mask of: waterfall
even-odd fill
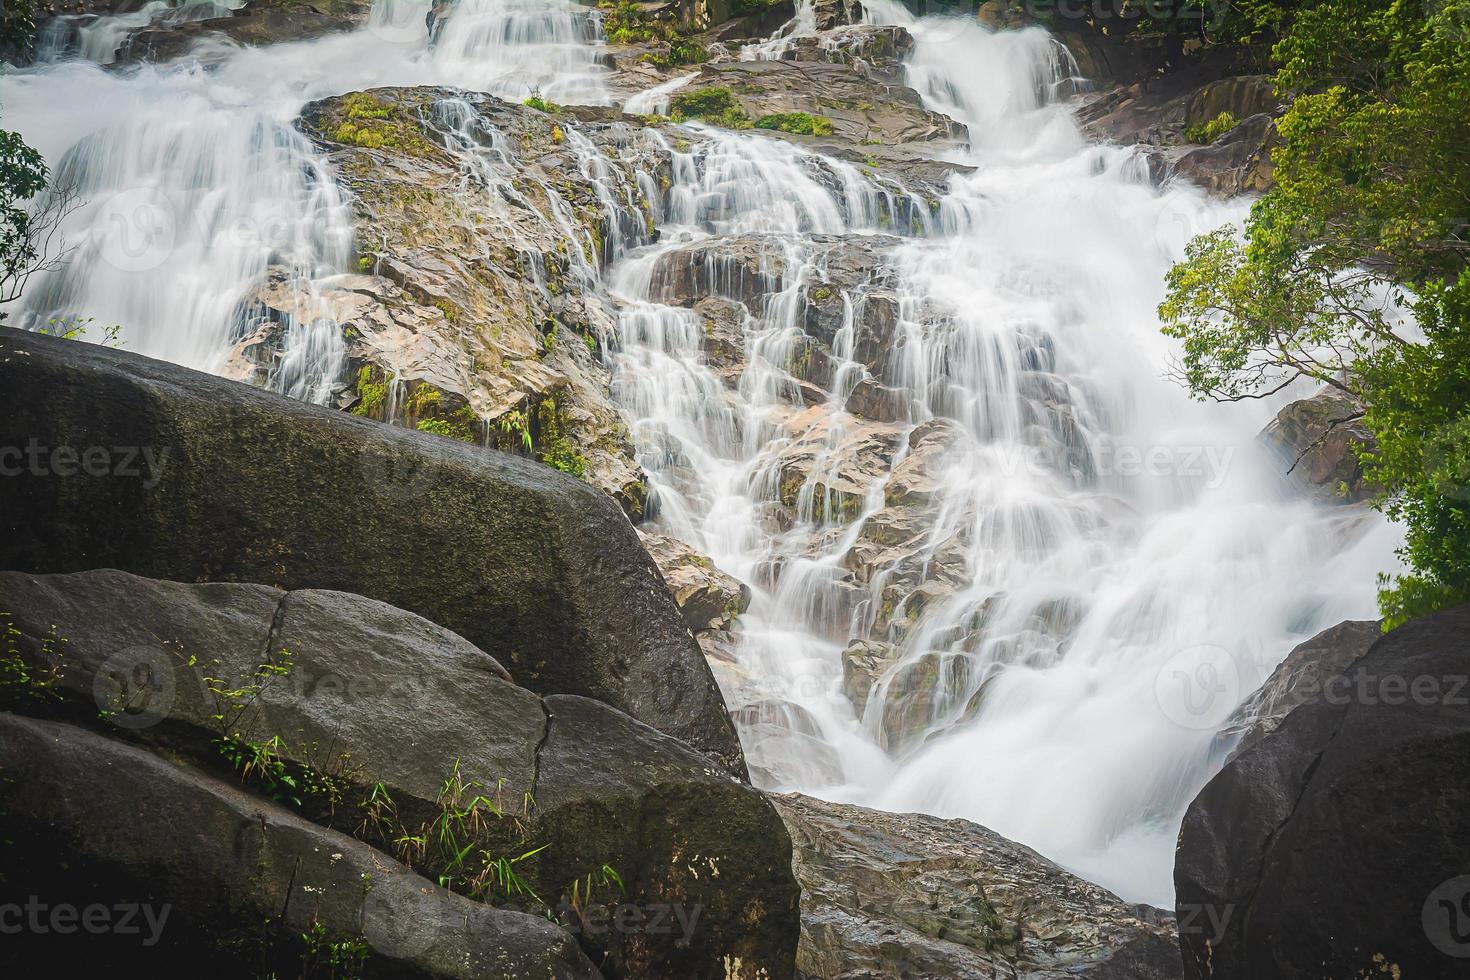
[[[1078,86],[1066,51],[1041,29],[992,33],[970,19],[916,19],[890,0],[864,0],[866,15],[910,30],[908,80],[927,104],[970,129],[968,147],[948,151],[957,174],[932,198],[879,172],[765,135],[690,125],[675,139],[645,130],[643,150],[668,163],[666,181],[639,172],[635,188],[569,118],[565,150],[592,184],[609,231],[597,253],[571,272],[616,311],[616,337],[607,346],[615,397],[649,478],[657,524],[754,588],[721,676],[730,703],[766,733],[745,748],[772,786],[895,810],[977,820],[1131,899],[1170,905],[1174,838],[1184,808],[1228,749],[1216,733],[1231,712],[1297,641],[1374,608],[1374,572],[1392,567],[1396,531],[1380,520],[1283,493],[1252,438],[1279,404],[1197,405],[1161,376],[1171,350],[1154,313],[1166,271],[1191,236],[1243,215],[1244,203],[1215,203],[1185,184],[1157,188],[1133,150],[1087,144],[1062,100]],[[260,48],[208,48],[210,66],[187,59],[104,72],[95,63],[67,59],[9,74],[4,115],[84,194],[68,225],[74,260],[26,289],[17,323],[75,315],[120,324],[127,349],[222,371],[233,345],[259,326],[250,293],[267,280],[288,292],[296,312],[281,324],[282,350],[268,383],[296,397],[329,402],[342,370],[342,331],[318,296],[353,256],[351,203],[340,192],[331,164],[292,124],[306,101],[377,85],[447,85],[551,102],[608,105],[597,14],[568,0],[379,1],[359,32]],[[465,101],[436,105],[435,128],[480,189],[489,221],[518,209],[508,175],[518,163]],[[777,58],[815,28],[811,3],[771,42],[741,57]],[[570,256],[592,253],[591,239],[547,186]],[[626,103],[630,111],[659,110],[684,78]],[[719,326],[739,366],[711,363],[709,335]],[[101,39],[83,49],[95,62],[111,60],[115,44]],[[116,38],[126,25],[91,24],[93,38]],[[634,200],[651,201],[657,242]]]
[[[969,818],[1025,843],[1129,898],[1171,906],[1173,842],[1183,810],[1223,757],[1217,729],[1295,643],[1340,620],[1372,613],[1374,572],[1391,564],[1395,531],[1374,518],[1325,509],[1283,493],[1252,440],[1277,405],[1199,406],[1161,375],[1171,350],[1154,316],[1165,273],[1191,235],[1243,216],[1243,202],[1212,203],[1191,186],[1151,187],[1133,150],[1088,145],[1060,101],[1078,85],[1067,53],[1043,30],[991,33],[971,20],[915,20],[896,4],[864,3],[873,21],[905,25],[917,38],[908,79],[930,105],[969,126],[971,174],[954,178],[933,222],[885,253],[885,271],[845,295],[830,398],[803,410],[790,366],[811,284],[821,279],[822,235],[873,239],[880,230],[786,145],[739,134],[715,134],[679,166],[663,241],[615,270],[616,288],[626,296],[616,387],[654,484],[659,523],[756,588],[737,635],[734,704],[760,704],[762,737],[746,746],[762,770],[781,772],[775,786],[883,808]],[[906,395],[898,421],[877,433],[893,446],[870,485],[839,513],[833,495],[861,427],[843,406],[869,369],[852,361],[854,328],[880,289],[897,292],[898,342],[881,381]],[[659,305],[658,270],[668,254],[701,239],[756,234],[757,263],[709,260],[699,293],[741,299],[746,365],[732,393],[706,363],[698,319],[686,308]],[[884,497],[914,491],[904,461],[938,434],[946,441],[920,487],[922,525],[853,592],[852,555],[898,529]],[[859,712],[844,694],[843,652],[854,639],[893,647]],[[813,458],[794,500],[795,526],[770,521],[793,446]],[[781,57],[780,39],[745,56]],[[771,708],[788,737],[770,741]]]

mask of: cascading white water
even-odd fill
[[[463,0],[429,39],[427,0],[378,0],[366,29],[309,42],[240,49],[204,42],[199,49],[209,68],[192,59],[110,73],[87,61],[63,61],[7,73],[2,118],[41,150],[60,179],[74,188],[83,204],[63,227],[74,260],[29,284],[15,324],[35,328],[55,319],[95,317],[100,325],[120,325],[119,340],[127,349],[214,372],[222,369],[233,344],[253,328],[246,298],[270,267],[276,267],[304,300],[284,328],[284,351],[271,372],[271,387],[294,396],[326,402],[343,363],[341,329],[311,297],[327,278],[346,271],[351,249],[351,218],[324,157],[293,127],[302,106],[311,99],[373,86],[442,84],[482,90],[517,101],[536,91],[546,97],[593,103],[607,101],[593,43],[600,36],[595,14],[566,0]],[[130,14],[89,23],[94,35],[121,36],[137,17]],[[116,44],[86,50],[100,61],[111,61]],[[152,12],[178,18],[195,8],[186,4]]]
[[[1395,531],[1374,518],[1321,509],[1284,491],[1252,440],[1274,406],[1198,406],[1161,376],[1170,351],[1154,316],[1166,270],[1190,236],[1242,215],[1243,204],[1213,204],[1191,187],[1152,188],[1132,151],[1087,145],[1058,98],[1073,90],[1063,51],[1041,30],[992,34],[971,21],[915,21],[899,6],[876,0],[864,5],[874,21],[904,24],[918,39],[909,78],[930,105],[970,126],[972,175],[954,178],[933,236],[899,248],[889,260],[901,293],[900,349],[889,381],[909,394],[895,466],[915,428],[936,417],[959,424],[932,496],[938,501],[912,564],[957,563],[961,585],[926,608],[906,631],[887,630],[899,658],[873,686],[861,721],[842,692],[844,640],[865,635],[899,570],[876,574],[855,613],[834,602],[844,556],[884,499],[884,476],[869,488],[856,521],[826,525],[821,490],[852,424],[842,404],[863,367],[848,362],[828,403],[805,411],[793,432],[789,352],[800,318],[811,232],[875,232],[848,209],[835,224],[820,186],[808,201],[799,180],[761,170],[772,144],[737,134],[715,140],[702,167],[679,180],[670,198],[706,202],[671,215],[662,246],[627,261],[616,284],[637,300],[625,314],[618,386],[654,477],[664,526],[758,588],[740,633],[737,701],[795,705],[791,738],[778,743],[780,786],[892,809],[968,817],[1029,845],[1130,898],[1171,905],[1173,844],[1182,810],[1221,759],[1220,724],[1296,642],[1341,619],[1372,614],[1374,573],[1391,565]],[[773,260],[765,305],[746,320],[747,366],[734,404],[702,360],[699,325],[688,311],[649,304],[650,266],[682,237],[763,231]],[[798,501],[802,527],[772,531],[764,507],[777,497],[782,446],[805,435],[820,448]],[[879,748],[897,678],[931,677],[922,719],[896,757]],[[850,295],[835,354],[850,357],[852,309],[863,298]]]
[[[756,747],[784,789],[980,821],[1131,897],[1169,905],[1173,839],[1183,807],[1219,761],[1218,724],[1299,638],[1373,608],[1373,572],[1390,567],[1394,532],[1380,521],[1323,509],[1280,492],[1252,444],[1270,406],[1198,406],[1160,376],[1169,351],[1153,313],[1165,272],[1189,236],[1242,213],[1183,186],[1154,189],[1129,150],[1088,146],[1058,98],[1071,90],[1056,44],[1040,30],[992,34],[970,21],[915,21],[894,2],[865,0],[871,19],[905,25],[918,39],[909,78],[930,105],[969,125],[973,141],[937,210],[891,181],[765,136],[690,127],[688,147],[646,134],[672,162],[668,190],[640,175],[663,238],[647,246],[638,210],[597,149],[568,121],[568,145],[608,213],[606,286],[620,309],[614,385],[659,504],[659,523],[756,588],[740,631],[732,702],[757,703],[801,735]],[[69,267],[30,284],[22,313],[32,324],[63,314],[122,324],[127,348],[212,370],[247,328],[241,300],[273,268],[304,298],[271,384],[296,396],[325,401],[340,367],[341,329],[309,301],[351,258],[351,221],[325,158],[291,127],[306,100],[372,86],[445,84],[565,102],[607,103],[595,16],[565,0],[464,0],[429,32],[427,3],[380,0],[366,30],[259,49],[202,48],[212,68],[188,62],[115,74],[73,61],[8,76],[3,123],[22,132],[88,199],[69,229],[79,250]],[[904,392],[902,413],[884,431],[893,448],[853,503],[837,507],[829,489],[851,462],[842,453],[864,424],[846,413],[847,396],[868,377],[854,350],[869,284],[846,291],[831,350],[837,364],[824,399],[790,375],[807,305],[835,241],[893,235],[882,240],[882,274],[897,303],[896,342],[884,381]],[[737,234],[754,253],[754,272],[715,258],[700,289],[711,295],[757,294],[741,321],[746,362],[733,389],[707,365],[699,313],[659,302],[658,269],[674,250]],[[893,472],[940,427],[951,439],[933,476],[924,531],[905,561],[854,585],[843,558],[881,518]],[[842,691],[846,640],[870,634],[893,643],[897,658],[874,683],[861,718]],[[474,120],[445,103],[444,135],[492,197],[512,157],[467,137]],[[941,565],[951,584],[901,628],[879,622]],[[783,453],[808,452],[808,476],[793,494],[782,487]],[[926,676],[922,718],[911,712],[897,681]],[[797,518],[791,527],[771,519],[784,491]],[[592,290],[604,273],[591,261],[573,271]],[[650,112],[673,88],[627,104]],[[752,56],[780,56],[785,42],[745,49]],[[786,37],[811,31],[809,3]],[[886,751],[894,719],[909,729]]]

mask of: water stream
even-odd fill
[[[1189,186],[1152,187],[1136,152],[1086,143],[1063,100],[1076,86],[1066,53],[1041,29],[994,34],[970,21],[915,20],[896,2],[868,0],[870,19],[905,25],[918,40],[907,74],[928,105],[968,125],[971,139],[937,208],[890,179],[766,136],[692,126],[687,143],[645,133],[671,161],[672,181],[654,195],[658,243],[636,233],[607,236],[603,267],[583,270],[619,311],[613,386],[654,492],[658,524],[754,587],[722,673],[732,705],[757,705],[762,730],[741,733],[771,788],[978,821],[1131,898],[1171,906],[1174,837],[1184,808],[1221,759],[1220,725],[1296,642],[1342,619],[1372,615],[1374,573],[1390,567],[1395,532],[1375,518],[1310,503],[1286,491],[1253,440],[1277,404],[1198,406],[1162,376],[1171,349],[1154,316],[1165,272],[1190,236],[1243,214],[1244,203],[1213,203]],[[368,28],[349,34],[243,51],[205,41],[190,60],[114,71],[68,59],[6,77],[3,116],[85,193],[70,230],[80,249],[68,267],[31,283],[18,320],[33,327],[67,314],[120,324],[127,349],[214,371],[248,328],[241,301],[269,267],[284,266],[305,303],[270,385],[295,396],[326,402],[342,363],[340,327],[308,300],[347,268],[353,243],[349,210],[326,161],[291,125],[309,99],[373,86],[436,84],[567,103],[610,104],[596,17],[563,0],[465,0],[431,40],[423,3],[380,0]],[[712,246],[704,293],[738,299],[743,365],[732,385],[708,361],[700,313],[665,300],[662,277],[678,251]],[[876,256],[868,276],[841,287],[830,377],[819,396],[793,372],[814,290],[851,250]],[[598,188],[614,230],[628,198],[591,142],[570,126],[569,148]],[[844,692],[843,650],[863,640],[886,657],[859,710]],[[881,378],[860,357],[863,326],[883,303],[895,318]],[[870,423],[845,411],[854,392],[877,386],[898,400],[890,422]],[[790,35],[813,29],[805,3],[800,20],[747,57],[780,57]],[[628,103],[643,113],[666,106],[672,83]],[[757,256],[754,277],[726,246],[732,235]],[[854,491],[837,490],[855,471],[866,475]]]

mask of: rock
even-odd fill
[[[647,489],[624,424],[609,395],[610,376],[599,354],[616,334],[615,316],[597,284],[598,268],[619,249],[651,241],[653,207],[628,159],[635,131],[623,122],[587,121],[446,89],[374,89],[309,104],[302,112],[301,127],[327,151],[354,207],[365,275],[342,278],[323,297],[344,329],[352,371],[344,397],[358,414],[415,427],[433,421],[471,440],[543,458],[613,495],[635,521],[642,518]],[[642,166],[657,174],[666,164],[650,142]],[[261,298],[266,318],[280,320],[281,303]],[[393,385],[395,398],[369,399],[374,386]],[[466,170],[478,177],[466,186]]]
[[[546,853],[558,876],[575,876],[596,869],[595,854],[612,861],[636,839],[642,865],[668,869],[668,873],[649,880],[626,878],[630,902],[645,910],[664,905],[698,917],[694,939],[681,952],[678,935],[659,935],[656,941],[639,933],[608,937],[613,950],[603,969],[614,977],[719,980],[790,979],[798,932],[800,890],[792,876],[790,843],[768,801],[724,773],[705,765],[701,776],[691,768],[697,756],[681,743],[626,719],[586,698],[555,696],[545,700],[554,721],[542,757],[536,808],[560,833]],[[575,844],[577,855],[595,855],[591,864],[556,858]]]
[[[738,706],[730,712],[740,732],[753,782],[764,790],[797,786],[814,787],[839,785],[845,780],[841,761],[820,724],[810,712],[798,705],[782,699],[762,699]]]
[[[1324,693],[1330,684],[1346,684],[1348,669],[1383,635],[1379,621],[1345,621],[1323,631],[1295,647],[1264,683],[1236,710],[1220,733],[1223,738],[1239,737],[1232,747],[1232,756],[1237,755],[1276,730],[1287,715],[1299,705]]]
[[[746,365],[746,346],[745,325],[747,312],[739,303],[717,296],[706,296],[694,302],[693,311],[705,327],[705,363],[718,374],[727,388],[736,389]]]
[[[1244,193],[1262,193],[1270,189],[1274,182],[1270,151],[1281,142],[1273,117],[1260,113],[1246,119],[1219,137],[1213,144],[1188,151],[1174,163],[1176,173],[1188,178],[1217,197],[1230,197]]]
[[[873,685],[896,661],[898,655],[893,644],[870,640],[854,640],[842,653],[843,679],[843,691],[853,705],[860,721],[863,717],[869,693]]]
[[[120,48],[121,60],[163,61],[187,54],[201,38],[212,36],[248,46],[259,46],[301,40],[354,30],[366,23],[372,7],[370,0],[313,0],[309,4],[298,0],[250,0],[241,7],[217,17],[142,28],[130,34]]]
[[[1470,605],[1416,619],[1382,637],[1350,668],[1346,690],[1301,703],[1273,731],[1239,753],[1205,786],[1188,809],[1180,833],[1175,873],[1185,977],[1197,978],[1398,976],[1447,979],[1464,975],[1465,840],[1470,837],[1470,703],[1465,690],[1465,638],[1470,635]]]
[[[601,977],[568,933],[541,917],[490,907],[443,890],[386,855],[346,835],[310,823],[276,804],[164,758],[73,726],[0,713],[0,830],[6,871],[0,902],[36,899],[54,908],[73,903],[77,909],[144,903],[148,914],[132,916],[135,931],[25,932],[0,946],[0,964],[39,964],[76,975],[93,970],[149,975],[237,975],[245,963],[288,971],[326,969],[334,954],[370,960],[372,971],[413,978],[533,977],[560,980]],[[316,935],[315,947],[296,938]]]
[[[1326,387],[1311,397],[1294,402],[1281,409],[1258,437],[1281,460],[1287,479],[1316,499],[1326,502],[1357,503],[1370,499],[1381,489],[1367,480],[1355,451],[1375,449],[1376,441],[1361,420],[1363,408],[1359,401],[1336,388]]]
[[[865,77],[846,64],[784,61],[741,61],[705,65],[686,91],[693,92],[708,88],[725,88],[731,92],[752,122],[769,115],[803,112],[831,120],[834,139],[850,143],[900,143],[965,139],[964,127],[948,117],[924,108],[917,92],[903,84]]]
[[[905,28],[894,26],[856,25],[832,30],[819,35],[806,35],[792,39],[792,46],[785,56],[785,60],[831,63],[849,65],[861,75],[885,82],[901,82],[903,77],[903,63],[912,52],[915,44],[913,37]]]
[[[751,595],[749,587],[715,567],[711,560],[673,537],[639,530],[639,537],[661,572],[680,609],[687,626],[696,633],[707,629],[724,629],[748,607]]]
[[[1009,29],[1013,30],[1029,26],[1034,22],[1021,5],[1010,0],[986,0],[978,6],[976,17],[979,22],[995,30]]]
[[[484,653],[421,618],[359,596],[311,590],[284,592],[259,585],[162,583],[111,570],[59,576],[0,573],[0,605],[29,674],[57,678],[51,690],[80,718],[103,716],[113,730],[207,767],[229,769],[219,743],[269,747],[270,757],[302,768],[296,787],[279,795],[308,815],[391,851],[417,828],[438,827],[448,791],[459,807],[476,794],[489,797],[502,819],[482,808],[483,827],[461,837],[494,854],[533,854],[516,865],[539,900],[490,894],[543,915],[559,913],[610,976],[723,977],[725,956],[739,956],[754,974],[788,975],[796,937],[795,885],[789,873],[789,844],[770,805],[751,788],[712,768],[705,757],[596,701],[571,697],[539,697],[513,685]],[[649,912],[673,902],[699,916],[697,944],[673,931],[597,928],[586,895],[601,868],[613,868],[623,887],[602,880],[591,903],[610,913],[625,905]],[[453,873],[445,857],[428,846],[399,855],[430,879]],[[394,801],[386,827],[365,818],[369,801],[381,792]],[[49,700],[37,706],[20,699],[23,711],[48,710]],[[472,869],[465,869],[455,887],[469,888]],[[280,669],[262,676],[263,657]]]
[[[1082,97],[1077,117],[1085,134],[1095,139],[1139,146],[1147,157],[1155,180],[1174,174],[1191,179],[1218,197],[1264,192],[1273,184],[1270,150],[1280,142],[1274,118],[1284,108],[1267,75],[1239,74],[1229,52],[1221,51],[1198,58],[1170,58],[1153,73],[1140,76],[1130,71]],[[1227,113],[1239,122],[1207,146],[1192,144],[1193,132]]]
[[[915,814],[893,814],[790,794],[772,797],[790,831],[795,849],[794,865],[803,890],[798,970],[807,977],[881,980],[936,980],[961,977],[1102,978],[1109,980],[1173,980],[1181,975],[1172,915],[1159,909],[1127,905],[1101,888],[1073,876],[1032,851],[973,823]]]
[[[520,684],[539,692],[593,696],[707,752],[735,773],[742,771],[738,743],[705,660],[626,518],[609,498],[580,481],[530,461],[308,405],[164,363],[106,348],[0,329],[0,446],[35,447],[37,463],[19,476],[0,481],[0,567],[38,573],[112,567],[169,579],[260,582],[284,588],[325,588],[368,596],[416,613],[461,635],[504,665]],[[108,455],[100,469],[76,467],[75,453],[97,446]]]
[[[776,473],[779,500],[798,520],[837,524],[850,522],[861,512],[869,486],[889,470],[902,427],[834,415],[818,404],[791,417],[785,427],[794,435],[786,445],[777,447],[769,466]]]
[[[812,6],[817,30],[826,31],[839,27],[858,23],[863,15],[861,3],[857,0],[813,0]]]

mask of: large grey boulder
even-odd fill
[[[601,977],[570,935],[542,917],[486,906],[438,887],[386,855],[344,834],[312,824],[281,806],[151,752],[69,725],[0,713],[0,846],[4,870],[0,902],[43,903],[43,929],[23,929],[0,944],[0,969],[43,969],[55,975],[128,974],[142,976],[254,976],[274,970],[327,970],[334,952],[358,959],[364,975],[415,978],[589,980]],[[75,912],[101,906],[117,929],[79,929]],[[72,924],[58,926],[55,913],[73,906]],[[315,947],[297,937],[315,937]]]
[[[972,823],[917,814],[893,814],[791,794],[773,797],[791,833],[795,848],[794,863],[803,891],[798,969],[807,977],[828,980],[924,980],[975,977],[1117,980],[1173,980],[1181,975],[1171,913],[1143,906],[1130,906],[1098,886],[1078,879],[1033,851]]]
[[[121,351],[0,329],[0,448],[19,461],[16,475],[0,480],[0,567],[42,573],[113,567],[152,577],[186,581],[238,581],[352,592],[416,613],[459,634],[503,664],[520,684],[540,693],[576,694],[601,700],[713,756],[732,772],[743,772],[739,746],[708,666],[627,519],[607,495],[546,466],[435,436],[403,431]]]
[[[1355,977],[1456,978],[1465,976],[1470,947],[1465,911],[1470,905],[1465,843],[1470,837],[1470,695],[1465,658],[1470,622],[1469,605],[1411,621],[1383,636],[1348,670],[1349,684],[1295,707],[1274,731],[1239,753],[1206,785],[1188,809],[1180,832],[1175,875],[1185,976],[1215,980],[1299,980]]]
[[[1258,690],[1238,707],[1220,734],[1227,738],[1239,736],[1232,749],[1232,754],[1238,754],[1276,730],[1292,709],[1316,697],[1348,690],[1351,681],[1348,670],[1383,635],[1379,621],[1344,621],[1319,633],[1295,647]]]
[[[728,957],[746,964],[742,976],[789,976],[797,935],[797,888],[790,869],[790,846],[779,819],[765,798],[685,745],[593,700],[563,696],[542,698],[510,683],[497,663],[461,638],[412,614],[351,594],[228,583],[182,584],[104,570],[52,577],[0,572],[0,620],[29,677],[53,679],[39,698],[0,686],[0,701],[27,713],[54,713],[85,720],[199,764],[229,770],[231,759],[253,785],[310,816],[393,852],[433,880],[456,869],[437,844],[443,814],[483,795],[478,830],[456,835],[455,851],[469,841],[492,855],[512,857],[542,848],[515,866],[537,897],[492,891],[497,901],[562,918],[609,976],[724,977]],[[469,861],[454,887],[472,889],[475,864]],[[626,928],[598,928],[633,913]],[[415,834],[428,838],[427,845],[403,846]],[[237,753],[259,768],[240,767]],[[250,757],[267,745],[266,761]],[[678,912],[689,929],[675,929]]]

